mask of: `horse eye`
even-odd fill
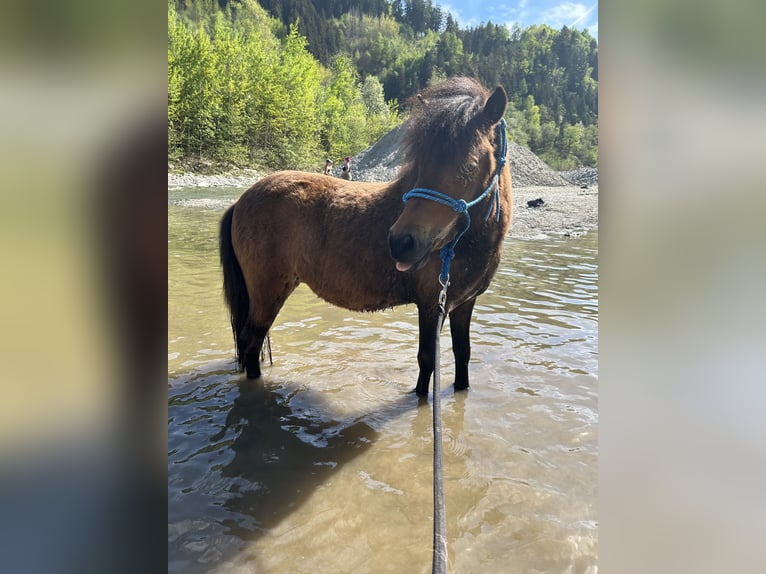
[[[467,175],[473,173],[471,172],[475,171],[478,166],[478,162],[474,160],[470,160],[465,163],[463,167],[462,172]]]

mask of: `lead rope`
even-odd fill
[[[436,325],[433,400],[434,468],[434,518],[432,574],[445,574],[447,566],[446,514],[444,496],[441,416],[440,397],[440,333],[446,314],[446,299],[451,261],[455,255],[454,248],[461,237],[470,227],[471,219],[468,210],[490,195],[489,206],[485,216],[485,221],[489,219],[493,206],[495,210],[495,221],[499,223],[501,206],[499,195],[500,190],[499,183],[500,175],[507,160],[506,120],[502,117],[496,128],[498,144],[497,166],[489,185],[479,196],[470,202],[461,199],[457,200],[443,193],[426,188],[414,188],[403,195],[404,202],[414,197],[431,200],[449,206],[457,213],[464,216],[462,226],[451,241],[440,250],[442,265],[439,281],[442,288],[438,298],[439,313]]]
[[[439,314],[437,322],[435,337],[435,353],[433,397],[433,423],[434,445],[433,471],[434,481],[434,517],[432,574],[445,574],[447,570],[447,562],[446,513],[444,491],[441,415],[440,398],[440,333],[446,314],[445,308],[447,287],[449,283],[448,276],[446,280],[439,279],[442,287],[439,297]]]

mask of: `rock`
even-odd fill
[[[407,129],[407,121],[391,131],[374,144],[354,157],[354,178],[359,181],[372,181],[381,182],[392,181],[398,176],[399,170],[405,159],[402,143],[403,136]],[[530,150],[513,142],[509,142],[509,156],[513,185],[523,187],[533,186],[562,187],[572,185],[569,181],[553,170]]]
[[[573,184],[580,186],[581,189],[587,189],[591,186],[598,184],[598,169],[591,167],[584,167],[573,170],[559,172],[562,177]]]
[[[571,183],[565,179],[559,174],[552,169],[529,149],[513,142],[509,142],[510,165],[511,169],[512,183],[514,187],[527,187],[532,186],[555,187],[562,187],[571,185]]]
[[[402,143],[403,136],[407,128],[406,121],[392,130],[371,146],[358,154],[353,158],[354,170],[354,176],[357,181],[380,182],[392,181],[398,176],[399,170],[405,159]]]

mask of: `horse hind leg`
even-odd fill
[[[247,328],[248,332],[248,343],[243,350],[242,363],[247,377],[252,379],[261,377],[261,358],[263,354],[263,346],[268,336],[269,331],[282,307],[289,296],[297,286],[297,282],[286,283],[262,279],[258,284],[248,288],[250,300],[249,316]],[[270,341],[268,347],[268,353],[270,358]]]
[[[246,374],[247,378],[252,379],[259,378],[261,374],[260,359],[263,343],[268,333],[268,328],[253,326],[249,326],[249,343],[247,347],[243,352],[243,357],[242,361]]]

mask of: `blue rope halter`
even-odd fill
[[[471,219],[468,209],[479,203],[492,192],[492,196],[485,217],[485,221],[489,219],[493,206],[495,207],[495,221],[499,223],[501,207],[499,197],[499,176],[507,160],[507,149],[506,122],[503,117],[498,124],[496,130],[499,143],[498,147],[497,168],[489,185],[478,197],[468,203],[462,199],[456,199],[437,191],[426,188],[414,188],[403,195],[404,202],[412,198],[419,198],[432,200],[452,208],[456,212],[465,216],[463,225],[452,240],[439,251],[442,261],[441,273],[439,279],[446,293],[446,287],[449,281],[449,273],[451,262],[455,255],[454,249],[458,241],[470,226]]]

